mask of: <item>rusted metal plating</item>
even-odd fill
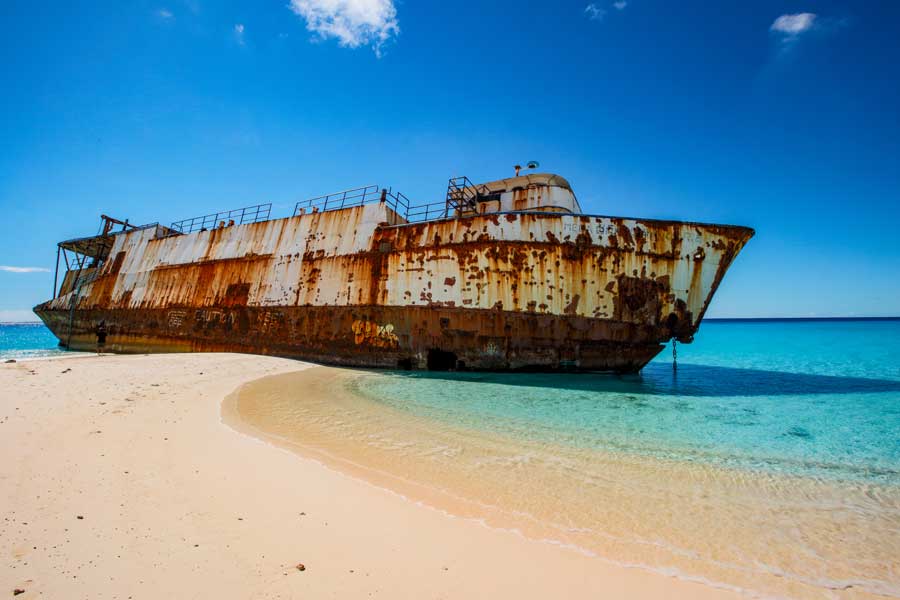
[[[61,340],[70,326],[72,348],[91,347],[95,325],[105,319],[109,331],[108,348],[122,352],[227,350],[295,356],[328,363],[381,367],[515,369],[579,368],[636,372],[671,339],[690,342],[724,273],[754,231],[740,227],[582,215],[553,211],[488,213],[421,223],[394,225],[399,217],[383,202],[165,238],[154,228],[119,233],[97,278],[81,287],[72,312],[73,290],[34,308]],[[535,195],[534,188],[517,190],[503,202],[515,207],[516,195]]]

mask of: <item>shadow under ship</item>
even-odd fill
[[[94,350],[98,325],[104,322],[108,335],[106,350],[123,353],[225,351],[276,355],[346,366],[417,369],[551,370],[566,369],[637,372],[671,341],[691,342],[715,292],[735,257],[755,232],[747,227],[602,216],[583,214],[569,182],[556,174],[528,174],[477,185],[463,177],[450,180],[444,201],[417,206],[392,189],[368,186],[299,202],[292,217],[272,219],[270,203],[171,223],[136,226],[103,215],[100,235],[59,242],[53,298],[33,309],[66,348]]]

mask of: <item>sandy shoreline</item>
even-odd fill
[[[236,431],[221,421],[221,401],[242,384],[262,377],[305,368],[303,363],[272,358],[209,353],[205,355],[114,356],[49,359],[0,365],[0,454],[0,503],[3,515],[0,530],[4,554],[0,567],[3,594],[25,589],[17,598],[247,598],[338,597],[343,598],[602,597],[727,597],[731,593],[646,571],[615,566],[577,552],[444,514]]]

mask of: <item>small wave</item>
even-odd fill
[[[68,351],[60,349],[10,349],[8,350],[0,350],[0,360],[11,360],[9,359],[19,360],[39,358],[47,358],[70,354]]]

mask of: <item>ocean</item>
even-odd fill
[[[66,351],[58,347],[58,339],[41,323],[0,323],[0,360],[32,358],[57,355],[61,354]]]

